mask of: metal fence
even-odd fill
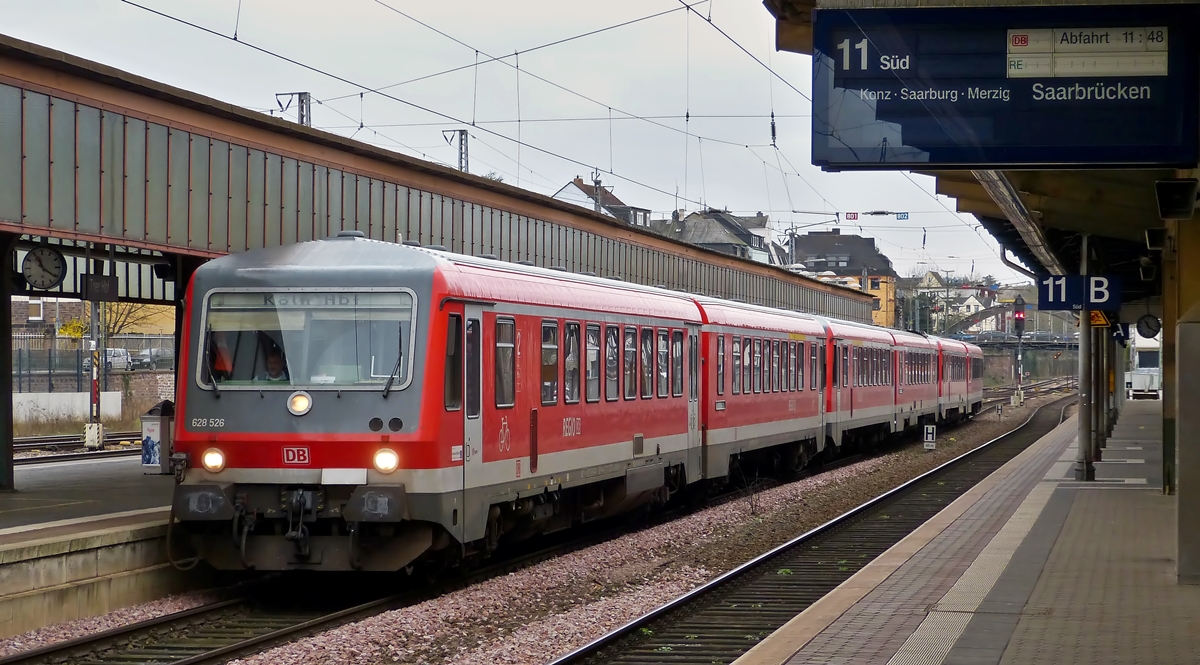
[[[33,392],[86,392],[91,376],[91,354],[89,350],[89,340],[62,336],[18,334],[12,339],[13,390],[18,393]],[[172,368],[174,363],[174,338],[170,335],[116,335],[104,340],[103,347],[109,349],[126,349],[134,367],[128,368],[113,364],[105,351],[101,351],[102,362],[99,375],[101,390],[118,389],[120,376],[131,371]]]

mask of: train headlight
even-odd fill
[[[380,449],[375,453],[373,461],[375,468],[382,473],[392,473],[399,467],[399,457],[397,453],[389,449]]]
[[[202,466],[209,472],[214,473],[220,472],[225,466],[225,455],[218,449],[214,448],[210,448],[203,453],[201,457]]]
[[[288,398],[287,405],[289,412],[296,416],[301,416],[307,414],[311,408],[312,402],[311,396],[307,392],[301,391],[296,391]]]

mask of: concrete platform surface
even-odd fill
[[[70,526],[63,523],[113,514],[160,509],[165,512],[169,508],[174,480],[172,476],[144,475],[140,457],[126,457],[26,465],[15,467],[16,492],[0,493],[0,539],[51,522],[59,523],[58,527]]]
[[[1055,429],[878,559],[735,662],[739,665],[827,664],[954,665],[1137,663],[1200,663],[1200,586],[1181,586],[1175,582],[1175,499],[1161,494],[1161,401],[1127,402],[1097,470],[1096,483],[1073,481],[1076,425],[1073,419]]]

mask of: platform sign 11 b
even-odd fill
[[[1121,308],[1121,279],[1115,276],[1081,275],[1067,275],[1065,276],[1040,276],[1037,281],[1038,285],[1038,310],[1080,310],[1085,302],[1090,310],[1117,311]]]

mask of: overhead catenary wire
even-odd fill
[[[200,31],[235,43],[258,52],[320,75],[324,76],[367,92],[373,92],[393,101],[458,124],[467,125],[468,123],[457,117],[383,92],[375,92],[371,87],[348,78],[325,70],[244,40],[233,40],[232,37],[219,31],[138,3],[133,0],[116,0],[122,3]],[[586,168],[592,168],[593,165],[570,157],[549,149],[527,143],[521,142],[522,146],[551,157]],[[608,172],[609,175],[634,185],[668,196],[673,195],[669,191],[618,173]],[[515,143],[516,139],[483,127],[478,127],[479,130]],[[698,204],[700,202],[684,198],[690,203]]]

